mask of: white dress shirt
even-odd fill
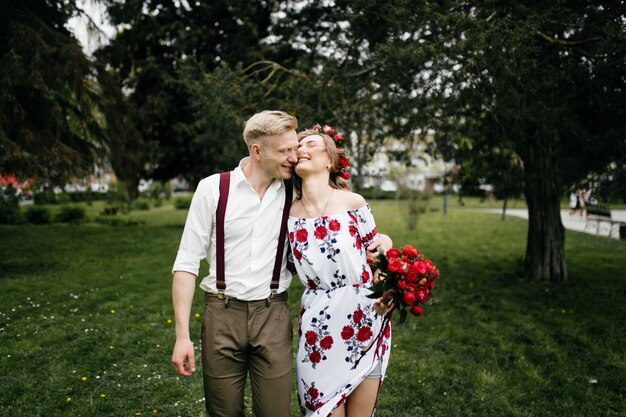
[[[271,294],[270,286],[276,255],[285,198],[285,187],[282,180],[275,180],[270,184],[262,200],[247,180],[242,170],[245,160],[231,173],[229,193],[226,209],[224,231],[225,241],[224,245],[226,296],[248,301],[264,299]],[[186,271],[197,276],[201,260],[206,259],[209,263],[209,275],[202,280],[200,287],[207,292],[217,293],[216,282],[216,237],[215,216],[219,195],[219,173],[200,181],[192,200],[177,256],[172,271]],[[287,270],[286,248],[288,244],[287,238],[282,250],[282,261],[278,293],[284,292],[289,286],[293,275]]]

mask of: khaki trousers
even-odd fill
[[[202,359],[206,410],[210,417],[244,417],[244,387],[249,372],[252,391],[252,408],[254,417],[291,417],[292,355],[292,323],[286,303],[286,292],[272,299],[246,302],[233,299],[218,299],[215,295],[206,293],[205,298],[205,309],[202,328]]]

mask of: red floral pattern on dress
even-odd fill
[[[326,356],[325,352],[331,349],[333,345],[333,339],[326,324],[327,320],[331,319],[331,316],[325,311],[329,308],[327,307],[316,316],[312,318],[309,327],[311,330],[306,331],[304,335],[305,344],[304,345],[307,355],[301,362],[309,362],[314,369],[322,360],[326,360]]]
[[[323,406],[327,402],[322,400],[324,396],[324,393],[319,391],[314,382],[312,382],[309,386],[303,379],[302,382],[305,388],[304,393],[304,405],[300,400],[300,407],[303,414],[306,414],[305,409],[309,410],[314,412]]]
[[[356,365],[365,352],[373,335],[372,329],[373,323],[373,315],[374,311],[370,305],[363,308],[358,303],[358,307],[353,313],[348,315],[349,322],[343,327],[341,332],[342,338],[347,346],[347,352],[348,356],[345,357],[346,362]]]

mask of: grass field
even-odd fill
[[[438,265],[443,276],[423,316],[394,329],[391,361],[379,403],[377,417],[416,416],[626,416],[626,304],[626,242],[567,232],[566,247],[570,282],[561,284],[528,284],[521,280],[527,221],[461,210],[452,201],[447,217],[435,210],[442,201],[432,201],[432,209],[420,218],[417,231],[406,230],[404,210],[393,201],[371,203],[380,229],[391,236],[396,244],[412,243]],[[201,373],[187,379],[177,378],[169,362],[174,339],[173,316],[170,296],[171,270],[186,213],[167,206],[129,215],[145,224],[137,226],[109,226],[95,225],[0,226],[0,416],[204,416]],[[191,333],[199,338],[202,301],[197,291]],[[290,290],[290,307],[295,319],[302,287],[295,281]],[[300,415],[293,401],[293,416]]]

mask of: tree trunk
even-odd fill
[[[546,281],[559,282],[567,280],[567,275],[564,250],[564,244],[565,236],[560,214],[559,191],[555,158],[550,153],[543,149],[539,151],[530,150],[530,157],[525,161],[526,197],[529,214],[527,247],[525,263],[527,276],[530,281]]]

